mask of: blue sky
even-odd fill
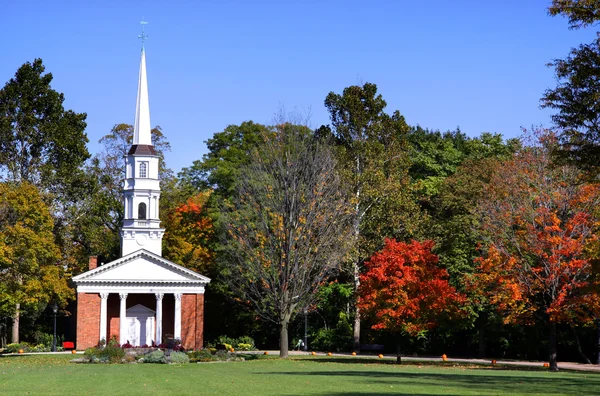
[[[539,100],[544,90],[555,86],[554,73],[545,64],[568,53],[570,48],[594,40],[595,30],[569,31],[565,19],[546,15],[549,0],[514,0],[330,1],[326,0],[266,1],[151,1],[33,1],[3,0],[0,4],[0,85],[9,80],[21,64],[39,57],[54,77],[53,88],[65,94],[65,107],[88,114],[89,149],[93,154],[101,149],[97,141],[119,122],[133,123],[140,50],[140,19],[148,20],[146,48],[152,125],[160,125],[173,147],[166,157],[167,165],[178,171],[206,153],[205,141],[228,125],[250,120],[269,124],[280,107],[311,114],[310,122],[315,128],[330,121],[322,102],[329,91],[341,93],[345,86],[374,82],[388,104],[388,111],[400,110],[409,124],[443,130],[459,128],[472,137],[485,131],[501,133],[506,137],[519,136],[521,126],[550,125],[550,111],[539,109]]]

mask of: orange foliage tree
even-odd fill
[[[477,208],[486,241],[485,253],[478,261],[478,270],[471,280],[471,289],[476,290],[502,313],[505,323],[519,323],[530,324],[541,318],[548,324],[550,369],[557,370],[556,323],[574,323],[589,320],[589,310],[596,298],[590,285],[592,278],[592,266],[585,253],[586,245],[595,240],[594,227],[597,220],[593,214],[593,209],[599,202],[598,186],[579,182],[579,172],[575,168],[566,166],[552,166],[551,158],[555,140],[551,133],[540,131],[535,134],[536,141],[497,168],[486,190],[486,197]]]
[[[214,258],[211,246],[214,230],[212,221],[207,210],[207,203],[212,191],[203,191],[189,198],[184,202],[170,209],[166,217],[165,249],[164,256],[173,261],[193,270],[206,274],[209,270]]]
[[[432,253],[433,241],[414,241],[410,243],[398,242],[392,239],[386,239],[384,247],[380,252],[375,253],[365,265],[367,271],[361,275],[361,286],[359,290],[359,305],[365,314],[373,318],[375,322],[372,328],[404,333],[415,336],[435,327],[443,315],[453,316],[461,312],[460,306],[466,299],[448,283],[448,272],[438,266],[438,257]],[[401,362],[400,351],[398,347],[397,362]]]

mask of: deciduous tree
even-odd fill
[[[0,183],[0,282],[2,286],[0,296],[0,306],[3,310],[2,314],[12,316],[13,320],[12,333],[12,342],[19,342],[19,329],[20,311],[25,307],[34,307],[39,303],[47,303],[53,300],[61,306],[65,305],[68,299],[73,297],[73,291],[68,287],[63,272],[63,268],[59,263],[60,254],[53,235],[53,221],[49,210],[36,187],[27,182],[17,183]]]
[[[163,255],[170,260],[203,274],[208,274],[209,268],[214,260],[214,253],[211,245],[214,231],[212,221],[207,209],[207,204],[212,191],[208,190],[188,198],[186,202],[169,209],[163,225],[166,230],[164,238],[164,248]]]
[[[594,175],[598,173],[597,159],[600,154],[600,105],[598,101],[600,94],[600,39],[596,39],[593,43],[580,46],[572,50],[567,58],[554,60],[549,66],[554,66],[558,84],[556,88],[546,90],[541,100],[542,107],[554,109],[556,113],[552,115],[552,120],[558,128],[558,134],[560,149],[555,151],[556,156],[564,162],[573,164]]]
[[[465,299],[448,282],[448,272],[438,266],[438,258],[432,251],[433,241],[404,243],[387,238],[383,249],[372,256],[365,264],[366,271],[361,275],[361,281],[359,305],[364,313],[375,318],[373,328],[415,336],[435,327],[443,314],[458,314],[460,305]],[[397,362],[401,363],[400,351],[398,346]]]
[[[352,86],[345,88],[341,95],[330,91],[325,100],[325,105],[330,113],[331,127],[321,127],[318,132],[320,136],[331,137],[338,149],[336,153],[338,160],[343,189],[354,204],[353,221],[355,253],[351,263],[351,271],[356,292],[360,284],[360,272],[363,261],[381,247],[385,237],[405,237],[413,232],[419,211],[410,195],[408,172],[408,146],[406,140],[409,128],[404,119],[397,110],[391,116],[385,113],[386,102],[377,92],[376,84],[367,83],[362,86]],[[360,342],[360,310],[356,304],[354,319],[354,349],[358,350]]]
[[[306,127],[288,124],[280,124],[260,139],[264,142],[253,153],[251,163],[241,169],[237,196],[225,214],[232,259],[224,263],[224,277],[241,301],[249,305],[263,318],[278,325],[280,330],[280,357],[288,357],[288,325],[297,313],[313,303],[322,284],[337,268],[346,251],[349,229],[349,211],[335,167],[335,161],[328,148],[320,143]]]
[[[503,314],[506,323],[530,323],[536,318],[542,318],[549,326],[549,353],[551,369],[557,370],[556,323],[573,323],[581,320],[581,309],[575,309],[583,303],[592,276],[592,267],[585,254],[585,246],[595,238],[593,208],[599,204],[599,186],[581,183],[577,169],[568,166],[552,167],[551,157],[556,141],[551,133],[538,130],[534,143],[517,153],[514,158],[498,167],[485,191],[486,199],[481,201],[478,210],[488,246],[486,253],[479,261],[479,272],[475,277],[476,288],[488,291],[487,295]]]
[[[569,19],[570,29],[576,29],[582,28],[594,24],[600,20],[600,0],[552,0],[552,4],[548,10],[550,15],[554,16],[559,15],[565,16]]]

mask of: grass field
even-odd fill
[[[540,370],[523,370],[443,364],[404,364],[400,366],[380,360],[309,358],[296,358],[285,360],[261,358],[244,362],[230,362],[177,365],[129,364],[122,365],[80,364],[69,363],[71,355],[41,355],[37,356],[0,356],[0,394],[63,394],[76,395],[80,394],[133,395],[137,394],[220,395],[448,395],[600,395],[600,374],[567,372],[552,373]]]

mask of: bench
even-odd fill
[[[63,349],[67,350],[70,349],[75,349],[74,342],[66,341],[62,343],[62,345]]]
[[[382,344],[362,344],[360,345],[360,349],[361,351],[370,352],[382,352],[384,349],[384,345]]]

